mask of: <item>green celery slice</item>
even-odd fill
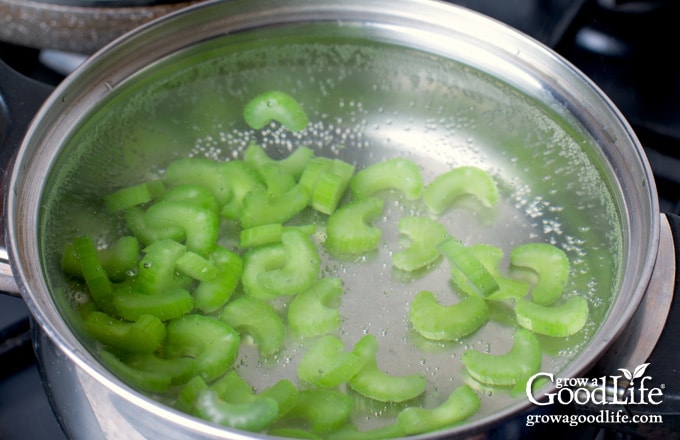
[[[538,334],[556,337],[564,337],[572,335],[576,333],[582,329],[588,321],[589,309],[587,300],[581,296],[574,296],[559,304],[555,304],[548,306],[543,306],[524,299],[520,299],[515,306],[515,310],[517,321],[521,326]]]
[[[338,306],[343,293],[342,282],[339,278],[325,277],[320,279],[308,289],[298,294],[289,305],[288,312],[288,323],[294,334],[304,337],[320,336],[335,331],[341,327],[341,317],[338,309],[334,305]]]
[[[477,257],[470,247],[465,245],[455,237],[449,237],[436,246],[439,250],[450,263],[452,271],[457,270],[466,278],[468,287],[472,288],[474,293],[486,297],[499,289],[499,285],[493,275],[487,269]],[[453,274],[454,278],[458,275]]]
[[[152,371],[142,370],[128,365],[111,352],[107,350],[103,349],[99,351],[99,357],[103,364],[117,376],[121,378],[128,384],[135,388],[146,392],[157,393],[165,393],[170,387],[173,380],[172,374],[164,371]]]
[[[220,209],[219,203],[212,190],[206,186],[187,184],[182,184],[171,188],[166,191],[158,201],[177,202],[186,203],[206,209],[217,213]]]
[[[151,227],[157,227],[161,228],[177,226],[183,228],[186,238],[185,243],[188,249],[202,255],[207,255],[216,245],[219,234],[220,222],[218,214],[210,210],[184,202],[166,201],[161,201],[150,206],[145,213],[147,224]]]
[[[439,304],[432,292],[426,291],[421,291],[414,298],[410,307],[409,318],[415,330],[425,338],[433,340],[450,341],[462,338],[475,332],[489,320],[489,308],[484,299],[476,295],[471,295],[456,304],[446,306]]]
[[[378,228],[368,224],[370,220],[376,217],[382,212],[384,201],[379,198],[373,197],[354,201],[340,207],[327,220],[327,237],[325,243],[327,249],[333,253],[342,254],[360,254],[375,250],[380,242],[382,231]]]
[[[128,278],[129,272],[135,269],[137,265],[140,248],[138,238],[131,236],[123,236],[119,238],[107,248],[96,250],[97,257],[102,267],[111,281],[122,281]],[[82,277],[81,265],[75,251],[72,241],[66,245],[62,255],[61,266],[63,271],[70,276]]]
[[[194,405],[200,392],[204,390],[209,390],[209,387],[203,379],[199,376],[195,376],[188,380],[184,385],[180,391],[173,405],[173,407],[188,414],[197,415],[195,409]]]
[[[154,225],[149,225],[146,216],[145,211],[139,207],[134,207],[125,211],[125,220],[128,227],[132,233],[142,244],[147,245],[159,240],[168,239],[179,242],[184,242],[186,238],[185,229],[178,225],[169,225],[161,227]]]
[[[471,377],[481,383],[500,386],[513,386],[521,381],[526,379],[540,370],[542,359],[541,348],[538,340],[533,333],[523,328],[515,330],[513,346],[506,354],[495,355],[474,350],[466,350],[462,356],[462,361]]]
[[[391,376],[379,368],[376,358],[378,348],[375,336],[371,335],[366,335],[359,340],[355,346],[355,352],[363,359],[364,365],[360,371],[348,382],[352,389],[362,395],[382,402],[403,402],[414,398],[425,392],[426,380],[423,376],[415,374],[402,376]]]
[[[423,180],[419,167],[413,162],[407,159],[399,158],[394,158],[375,163],[357,172],[351,180],[350,185],[351,192],[356,198],[361,199],[373,196],[380,192],[392,189],[398,190],[404,195],[407,200],[415,200],[420,198],[423,192]]]
[[[243,228],[249,228],[265,224],[274,223],[283,223],[291,219],[305,208],[309,204],[310,196],[306,188],[301,185],[297,184],[284,193],[274,196],[270,196],[265,189],[254,189],[245,196],[243,200],[239,216],[239,220]]]
[[[407,435],[411,435],[435,431],[447,427],[451,426],[468,418],[477,412],[481,405],[481,400],[469,385],[461,385],[454,390],[445,402],[434,408],[429,409],[413,407],[406,408],[400,412],[397,418],[399,425]]]
[[[272,355],[279,351],[283,345],[285,337],[285,328],[282,320],[273,307],[265,301],[249,296],[242,296],[228,302],[218,317],[227,323],[233,328],[242,333],[250,334],[254,340],[262,357],[267,357]]]
[[[243,260],[240,255],[221,246],[217,246],[210,255],[210,259],[217,268],[217,273],[214,278],[200,282],[192,293],[194,301],[194,306],[199,310],[210,313],[216,311],[226,303],[231,297],[240,281],[243,270]]]
[[[191,251],[187,251],[176,260],[175,269],[179,272],[199,281],[208,281],[214,279],[218,272],[217,266],[211,261]]]
[[[243,271],[241,280],[245,293],[254,297],[267,300],[275,298],[280,295],[277,289],[268,289],[261,285],[258,278],[260,274],[283,267],[287,260],[286,251],[281,243],[262,246],[248,250],[244,255],[243,260]]]
[[[308,119],[306,114],[300,104],[290,95],[284,92],[276,90],[271,90],[258,95],[246,104],[243,110],[243,116],[247,124],[252,128],[258,130],[263,128],[272,121],[276,121],[292,132],[300,131],[306,128],[308,124]]]
[[[567,256],[562,250],[555,246],[547,243],[529,243],[513,247],[510,256],[511,266],[531,269],[538,275],[538,279],[532,289],[531,294],[532,301],[541,305],[550,305],[554,303],[561,297],[566,285],[570,270],[570,264]]]
[[[293,175],[290,174],[277,164],[273,163],[262,165],[258,170],[265,184],[267,191],[267,195],[269,198],[280,196],[288,191],[296,185],[296,181]]]
[[[214,382],[209,388],[216,391],[218,396],[225,401],[231,403],[247,403],[253,401],[255,397],[254,391],[250,384],[239,375],[236,370],[232,369]]]
[[[311,192],[311,207],[324,214],[330,215],[334,212],[344,195],[351,179],[354,173],[355,167],[352,165],[339,159],[333,159],[328,170],[320,174],[317,179]]]
[[[308,426],[310,431],[315,434],[326,434],[336,430],[346,423],[350,416],[353,406],[353,401],[348,395],[342,392],[328,389],[303,389],[298,392],[296,403],[288,412],[283,420],[294,420],[301,419],[305,421]]]
[[[254,168],[259,169],[265,165],[270,164],[276,164],[287,173],[293,176],[296,181],[298,181],[308,163],[315,155],[314,150],[306,147],[299,147],[286,157],[278,160],[272,159],[260,145],[252,143],[246,148],[244,155],[244,161],[252,165]]]
[[[121,356],[121,360],[127,365],[138,370],[163,374],[169,376],[171,385],[180,385],[189,381],[194,376],[195,363],[195,359],[185,358],[163,358],[154,353],[126,353]]]
[[[139,319],[144,315],[151,315],[156,317],[162,321],[166,321],[180,317],[190,312],[193,308],[193,301],[190,291],[182,287],[177,286],[167,289],[161,293],[149,294],[145,294],[134,291],[121,291],[116,293],[113,299],[113,304],[117,315],[129,321],[135,321]]]
[[[297,374],[300,379],[305,382],[323,388],[334,388],[349,380],[363,367],[364,359],[355,353],[344,351],[344,343],[336,337],[331,335],[327,335],[317,340],[308,350],[301,359],[297,369]]]
[[[297,401],[298,391],[297,387],[289,380],[285,379],[281,379],[271,386],[263,390],[257,395],[260,397],[266,397],[274,399],[278,405],[278,413],[277,418],[282,418],[294,407]]]
[[[492,207],[496,205],[499,197],[498,190],[494,181],[487,172],[479,168],[471,166],[461,166],[439,176],[432,181],[424,190],[423,197],[425,204],[437,215],[442,214],[449,209],[454,202],[463,195],[473,195],[487,207]]]
[[[177,261],[186,251],[186,247],[179,243],[169,239],[165,239],[156,241],[143,249],[144,255],[138,264],[138,270],[136,280],[136,290],[144,294],[160,294],[177,285],[177,279],[175,267]]]
[[[175,160],[168,165],[165,172],[165,181],[168,186],[191,185],[199,185],[208,188],[213,194],[220,205],[227,203],[234,195],[230,177],[225,171],[224,163],[204,158],[193,158],[184,158]]]
[[[234,403],[226,402],[219,397],[215,391],[211,390],[202,390],[198,394],[195,404],[196,412],[198,416],[213,423],[232,428],[255,432],[260,431],[267,427],[276,417],[278,413],[278,406],[275,400],[270,398],[265,398],[255,399],[247,403]]]
[[[122,211],[135,206],[142,205],[151,201],[164,191],[162,182],[158,181],[150,181],[120,189],[105,197],[103,201],[106,209],[110,212]]]
[[[400,233],[409,237],[409,247],[393,254],[393,265],[400,270],[413,271],[426,267],[436,261],[441,255],[436,246],[445,239],[448,235],[445,227],[438,222],[429,218],[410,216],[399,219],[398,230]]]
[[[238,220],[241,214],[243,208],[244,200],[251,191],[266,191],[266,186],[257,170],[251,164],[238,160],[226,162],[222,165],[222,173],[226,176],[228,184],[230,188],[231,197],[222,207],[220,213],[222,217],[232,220]]]
[[[99,308],[105,312],[109,312],[113,310],[112,306],[113,294],[113,286],[99,260],[94,242],[90,237],[86,236],[77,237],[73,242],[74,250],[76,257],[80,264],[80,269],[91,296],[94,302]]]
[[[166,330],[165,326],[161,320],[154,316],[148,315],[142,315],[135,322],[123,321],[102,312],[94,311],[87,315],[85,322],[87,329],[93,337],[102,343],[118,350],[134,352],[152,352],[159,348],[163,341],[166,335]]]

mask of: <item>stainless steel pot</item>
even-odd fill
[[[4,287],[20,291],[33,315],[35,344],[48,392],[66,433],[72,438],[249,438],[262,436],[222,429],[182,414],[131,389],[106,370],[75,331],[54,265],[56,250],[66,235],[94,231],[100,217],[92,201],[111,189],[116,180],[132,181],[147,176],[150,158],[162,162],[189,153],[220,153],[222,148],[239,149],[238,104],[258,90],[283,85],[295,91],[324,130],[302,140],[329,155],[342,142],[341,157],[364,164],[393,152],[428,163],[428,178],[452,164],[473,163],[487,167],[500,179],[508,199],[495,219],[496,229],[476,228],[480,218],[456,217],[471,241],[502,242],[506,250],[526,236],[558,240],[585,261],[572,289],[587,290],[594,310],[590,327],[571,356],[556,356],[548,366],[560,377],[581,377],[607,351],[635,314],[650,282],[667,292],[672,287],[672,266],[656,259],[662,234],[666,252],[671,230],[659,212],[652,175],[636,136],[612,103],[584,76],[557,55],[514,30],[465,9],[427,0],[272,1],[209,2],[177,12],[134,30],[88,59],[50,95],[25,134],[9,178],[5,216],[10,266],[3,266]],[[528,401],[521,399],[499,404],[465,424],[423,437],[450,437],[476,434],[531,409]],[[210,106],[213,93],[198,93],[190,85],[218,77],[225,78],[222,91],[235,103],[229,108],[219,107],[219,117],[199,111]],[[348,335],[362,333],[361,321],[381,326],[375,314],[390,322],[394,305],[358,305]],[[132,149],[125,146],[142,136],[160,143],[151,148]],[[350,281],[371,289],[372,272],[363,272]],[[146,129],[149,113],[163,121],[167,130]],[[198,114],[181,112],[188,102],[199,103]],[[414,356],[411,349],[394,351],[399,356]],[[556,353],[562,348],[558,342],[548,348]],[[182,143],[183,135],[201,142]]]

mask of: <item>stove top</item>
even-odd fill
[[[557,51],[591,78],[613,101],[632,125],[645,149],[655,176],[662,212],[680,214],[680,58],[672,52],[680,32],[680,3],[673,0],[454,0],[449,2],[473,9],[514,27]],[[28,312],[21,300],[0,294],[0,438],[7,440],[15,439],[54,440],[65,438],[44,394],[28,334]],[[0,58],[21,73],[55,86],[63,79],[63,75],[41,62],[40,50],[0,41]],[[593,426],[582,426],[577,434],[563,425],[554,425],[551,432],[536,429],[527,434],[518,427],[515,433],[525,438],[539,438],[549,435],[555,439],[572,437],[600,439],[625,439],[654,438],[654,433],[610,431]],[[654,364],[680,365],[680,338],[674,337],[680,330],[667,327],[651,360]],[[675,426],[679,425],[680,397],[668,397]],[[663,379],[666,384],[678,382],[676,369],[671,368]],[[670,312],[677,318],[680,305],[674,303]],[[669,324],[680,321],[670,318]]]

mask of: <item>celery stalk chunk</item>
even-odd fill
[[[164,191],[162,182],[158,181],[150,181],[120,189],[103,198],[105,208],[110,212],[122,211],[129,208],[150,202]]]
[[[159,201],[177,202],[186,203],[193,205],[219,213],[220,205],[212,190],[206,186],[198,185],[185,184],[176,186],[169,189],[160,197]]]
[[[211,261],[191,251],[187,251],[176,260],[175,269],[179,272],[199,281],[208,281],[214,279],[218,272],[217,266]]]
[[[481,383],[500,386],[512,386],[534,374],[540,370],[542,359],[541,347],[537,338],[533,333],[520,327],[515,332],[512,348],[506,354],[495,355],[474,350],[466,350],[462,356],[462,361],[471,377]]]
[[[250,402],[256,397],[253,388],[238,374],[236,370],[232,369],[214,382],[210,387],[212,390],[216,391],[218,396],[225,401],[232,403],[245,403]]]
[[[151,227],[179,227],[183,229],[186,237],[185,243],[188,249],[202,255],[207,255],[216,245],[219,232],[220,222],[218,214],[211,210],[183,202],[163,201],[150,205],[145,214],[147,224]]]
[[[262,246],[251,249],[246,252],[243,257],[243,271],[241,280],[245,293],[256,298],[268,300],[279,296],[278,290],[266,288],[260,285],[259,278],[260,274],[273,270],[279,269],[284,266],[287,260],[285,249],[281,243],[277,243],[269,245]]]
[[[472,249],[464,244],[454,237],[449,237],[437,245],[438,249],[451,264],[451,270],[457,270],[464,276],[467,281],[467,286],[472,289],[477,294],[486,297],[499,289],[499,285],[494,277],[476,256]]]
[[[178,260],[186,251],[186,247],[179,243],[169,239],[165,239],[156,241],[143,249],[144,255],[138,264],[138,269],[136,281],[136,288],[140,293],[147,294],[160,294],[177,285],[177,277],[175,267]]]
[[[102,267],[111,281],[122,281],[126,279],[130,271],[135,269],[137,265],[140,248],[138,239],[133,236],[122,236],[105,249],[96,249],[96,255]],[[72,242],[66,246],[62,255],[61,265],[64,272],[72,276],[83,277],[81,269],[81,265]]]
[[[247,124],[252,128],[258,130],[263,128],[272,121],[276,121],[292,132],[300,131],[306,128],[308,124],[308,118],[302,106],[290,95],[284,92],[276,90],[268,91],[256,96],[244,106],[243,112],[243,116]]]
[[[290,420],[293,421],[302,419],[305,423],[310,431],[315,434],[326,434],[336,430],[346,423],[350,416],[353,406],[353,401],[348,395],[342,392],[328,389],[304,389],[299,391],[295,405],[289,411],[284,418],[284,421]]]
[[[450,395],[447,400],[437,407],[428,409],[424,408],[410,407],[401,411],[397,417],[398,424],[406,434],[411,435],[429,432],[437,430],[454,425],[470,417],[478,411],[481,405],[481,400],[469,385],[461,385],[454,390]]]
[[[414,398],[420,395],[425,391],[426,379],[421,375],[414,374],[402,376],[394,376],[390,375],[379,368],[376,357],[378,349],[377,341],[374,335],[366,335],[359,340],[355,346],[354,352],[363,359],[364,364],[357,374],[348,381],[349,385],[353,390],[366,397],[383,402],[403,402]]]
[[[489,308],[484,299],[476,295],[471,295],[456,304],[445,306],[439,303],[432,292],[426,291],[421,291],[413,298],[409,314],[409,318],[415,330],[424,337],[431,340],[450,341],[462,338],[475,332],[489,320]]]
[[[151,315],[163,321],[179,318],[189,312],[193,309],[193,300],[190,292],[186,289],[178,286],[168,288],[161,293],[147,294],[131,291],[122,290],[116,293],[113,299],[113,304],[118,316],[130,321],[135,321],[139,319],[144,315]]]
[[[529,269],[537,274],[538,278],[531,291],[531,300],[537,304],[544,305],[550,305],[556,302],[561,296],[566,286],[570,270],[570,264],[567,256],[564,251],[553,245],[546,243],[529,243],[513,247],[510,256],[511,266]]]
[[[524,299],[520,299],[515,306],[515,310],[517,321],[521,326],[538,334],[556,337],[564,337],[572,335],[576,333],[582,329],[588,321],[589,309],[587,300],[581,296],[574,296],[559,304],[555,304],[548,306],[543,306]]]
[[[76,238],[73,242],[74,250],[76,257],[80,264],[80,269],[91,296],[95,304],[102,310],[106,312],[112,311],[113,291],[113,285],[102,265],[98,257],[97,250],[93,241],[90,237],[86,236]]]
[[[257,432],[265,428],[275,419],[278,412],[278,406],[275,400],[270,398],[265,398],[255,399],[247,403],[232,403],[222,400],[214,390],[204,390],[199,392],[195,403],[196,411],[199,417],[219,425],[242,430]]]
[[[231,297],[240,280],[243,269],[243,260],[240,255],[221,246],[217,246],[210,255],[210,261],[217,267],[217,272],[214,278],[208,279],[201,282],[192,292],[195,307],[199,310],[206,312],[214,312],[224,305]]]
[[[409,238],[409,246],[406,248],[393,254],[393,265],[400,270],[409,271],[414,271],[426,267],[438,260],[441,255],[437,248],[437,244],[443,241],[448,235],[446,229],[438,222],[429,218],[412,216],[400,219],[398,226],[398,231]]]
[[[177,409],[188,414],[196,415],[195,407],[194,404],[200,392],[204,390],[209,390],[209,387],[203,379],[199,376],[194,376],[186,382],[180,391],[173,405]]]
[[[450,208],[456,200],[465,195],[470,195],[475,196],[485,207],[492,207],[496,205],[499,197],[498,190],[494,181],[487,172],[479,168],[471,166],[462,166],[453,169],[435,178],[425,189],[423,193],[423,199],[426,204],[434,214],[438,215],[442,214]]]
[[[382,212],[384,201],[379,198],[373,197],[354,201],[340,207],[327,220],[327,237],[325,243],[328,250],[337,254],[362,254],[376,249],[380,242],[382,231],[378,228],[367,223]]]
[[[266,397],[274,399],[278,405],[278,412],[277,419],[285,416],[296,404],[298,393],[297,387],[289,380],[285,379],[281,379],[271,386],[261,391],[258,395],[263,398]]]
[[[320,279],[308,289],[298,294],[289,305],[288,312],[288,323],[291,329],[296,336],[307,337],[318,336],[330,333],[340,328],[341,324],[341,318],[338,308],[343,293],[342,282],[339,278],[325,277]]]
[[[266,189],[261,188],[250,191],[244,198],[242,204],[240,213],[238,218],[243,228],[249,228],[265,224],[286,222],[302,211],[309,204],[310,196],[306,188],[298,184],[281,194],[273,195],[268,194]]]
[[[225,170],[225,166],[223,163],[208,159],[202,158],[182,158],[172,162],[167,166],[165,174],[165,181],[168,186],[191,185],[199,185],[208,188],[213,194],[220,205],[229,201],[234,196],[229,174]]]
[[[160,347],[166,335],[166,330],[165,326],[161,320],[154,316],[148,315],[143,315],[133,322],[119,320],[102,312],[94,311],[87,315],[85,322],[87,329],[93,337],[102,343],[118,350],[133,352],[152,352]]]
[[[352,193],[355,198],[361,199],[373,196],[383,191],[390,190],[396,190],[402,193],[407,200],[415,200],[420,198],[423,192],[423,179],[419,167],[413,162],[407,159],[399,158],[394,158],[375,163],[357,172],[351,180],[349,185]]]
[[[252,143],[246,149],[244,156],[244,161],[250,164],[256,169],[260,169],[264,166],[270,164],[275,164],[287,173],[294,177],[296,181],[299,179],[308,163],[308,162],[314,158],[314,150],[306,147],[299,147],[286,157],[282,159],[272,159],[260,145]]]
[[[188,357],[196,359],[196,371],[205,381],[211,381],[221,376],[232,366],[238,354],[240,339],[238,333],[225,322],[213,317],[193,314],[187,314],[168,323],[165,344],[165,353],[170,357]]]
[[[133,207],[126,210],[124,215],[126,224],[131,232],[139,241],[142,245],[148,245],[158,240],[169,239],[179,242],[185,241],[186,237],[184,229],[178,225],[168,225],[161,227],[157,225],[150,225],[147,220],[144,209],[140,207]]]
[[[327,335],[317,340],[308,350],[302,358],[298,365],[297,372],[298,377],[305,382],[323,388],[334,388],[349,380],[363,367],[364,359],[355,353],[344,351],[344,343],[336,337],[331,335]]]
[[[127,364],[110,351],[104,349],[99,351],[99,357],[103,364],[117,376],[121,378],[128,384],[135,388],[146,392],[159,393],[165,393],[170,387],[173,380],[172,374],[166,372],[141,370]]]
[[[262,300],[248,296],[242,296],[228,302],[218,317],[227,323],[233,328],[240,332],[249,334],[254,340],[262,357],[267,357],[274,354],[280,350],[283,344],[285,336],[285,328],[281,318],[270,304]]]

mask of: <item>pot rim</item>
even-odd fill
[[[349,0],[340,4],[310,0],[293,2],[295,13],[286,10],[287,2],[265,0],[250,10],[247,2],[206,2],[169,14],[133,30],[108,45],[87,60],[55,90],[38,113],[26,134],[11,174],[7,204],[8,251],[19,287],[35,320],[43,331],[81,368],[113,392],[164,419],[178,421],[196,432],[221,438],[234,438],[237,433],[202,422],[156,402],[133,390],[113,376],[85,349],[62,319],[55,323],[52,303],[42,273],[36,239],[40,191],[18,192],[17,188],[39,188],[61,146],[45,140],[68,129],[68,119],[85,113],[93,100],[101,99],[128,76],[163,58],[208,35],[216,35],[261,25],[289,21],[331,19],[340,13],[348,20],[362,20],[366,17],[381,17],[393,24],[408,26],[427,22],[430,32],[453,32],[447,20],[455,18],[462,25],[454,30],[461,35],[484,36],[485,44],[494,50],[513,55],[511,69],[521,70],[531,68],[533,74],[540,74],[552,93],[568,93],[578,88],[588,99],[578,102],[566,102],[568,111],[580,110],[593,117],[581,122],[611,138],[610,147],[602,151],[609,161],[627,167],[616,180],[626,198],[624,225],[630,250],[625,264],[638,268],[635,274],[624,273],[620,290],[631,292],[626,305],[619,299],[613,301],[608,315],[615,316],[618,323],[607,317],[581,354],[563,371],[564,377],[576,377],[593,365],[621,332],[636,310],[652,274],[659,241],[659,208],[651,168],[631,127],[609,98],[588,78],[575,67],[543,45],[509,26],[462,7],[431,0],[407,0],[396,5],[387,0],[364,1]],[[484,419],[467,423],[459,429],[443,431],[414,438],[475,432],[529,409],[529,400],[498,413],[492,420]],[[235,14],[226,18],[222,10],[233,6]],[[640,237],[630,233],[631,228],[640,228]],[[632,213],[628,208],[643,204]],[[604,336],[600,334],[606,325],[608,330]],[[39,160],[38,151],[46,150]],[[128,54],[145,54],[133,58]],[[203,25],[197,29],[195,20]],[[85,93],[89,99],[79,99]]]

